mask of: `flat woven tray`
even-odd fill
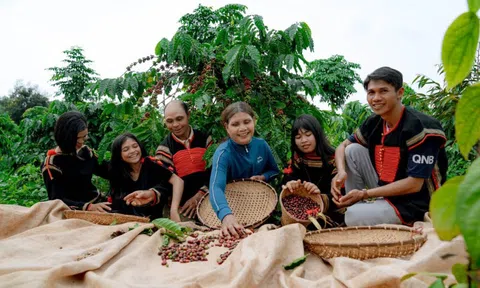
[[[394,258],[412,254],[420,248],[426,241],[427,235],[408,227],[376,226],[360,226],[358,227],[351,227],[335,228],[309,232],[305,235],[304,242],[307,248],[312,252],[325,259],[336,257],[348,257],[362,260],[365,259],[384,257]]]
[[[146,223],[150,222],[149,218],[136,216],[117,213],[110,213],[87,211],[71,210],[67,210],[63,212],[65,219],[80,219],[88,221],[96,224],[103,225],[109,225],[113,223],[120,224],[130,222],[139,222]]]
[[[294,223],[299,223],[307,227],[311,222],[310,220],[305,220],[299,219],[295,217],[290,213],[287,210],[283,205],[283,198],[292,195],[296,195],[309,198],[318,204],[320,208],[319,212],[325,213],[328,208],[328,202],[325,203],[320,195],[321,194],[311,194],[307,191],[303,185],[301,185],[291,193],[288,188],[283,189],[280,195],[280,201],[282,214],[281,218],[281,222],[282,226]]]
[[[230,207],[239,224],[247,228],[254,228],[259,226],[264,223],[275,209],[278,201],[277,194],[274,188],[265,182],[248,179],[240,179],[232,182],[226,185],[225,196]],[[212,228],[216,228],[221,227],[221,223],[214,211],[209,199],[209,192],[202,197],[197,206],[197,214],[200,221],[206,226]]]

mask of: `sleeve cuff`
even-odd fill
[[[155,195],[154,194],[154,199],[151,205],[152,206],[157,205],[160,201],[161,197],[161,193],[157,190],[154,188],[153,188],[149,189],[149,190],[153,191]]]
[[[87,211],[88,211],[89,206],[93,203],[88,202],[84,204],[82,210]]]
[[[223,218],[228,215],[233,213],[232,212],[230,209],[231,208],[226,207],[224,208],[223,208],[217,213],[218,217],[221,220],[219,221],[223,221]]]

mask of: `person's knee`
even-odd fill
[[[345,156],[349,158],[356,158],[357,155],[364,153],[368,153],[368,149],[363,146],[357,143],[352,143],[345,148]]]
[[[345,219],[344,219],[346,226],[361,226],[363,225],[361,219],[362,218],[360,214],[356,208],[355,205],[348,207],[345,213]]]

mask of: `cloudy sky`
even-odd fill
[[[202,1],[197,0],[157,1],[140,0],[136,1],[117,0],[113,1],[93,0],[76,1],[54,0],[0,0],[0,96],[7,95],[18,79],[36,85],[43,91],[51,95],[57,90],[49,84],[50,72],[45,68],[62,65],[63,51],[75,45],[84,48],[86,57],[94,61],[93,68],[104,78],[118,77],[122,74],[126,66],[140,57],[152,54],[156,44],[162,37],[171,38],[178,27],[178,19],[183,15],[191,12],[200,4],[218,8],[226,4],[237,3],[247,5],[247,14],[258,14],[264,17],[266,25],[274,29],[285,29],[295,22],[304,21],[310,26],[315,44],[315,53],[305,53],[308,60],[327,58],[335,54],[344,55],[348,61],[359,63],[363,67],[359,72],[361,78],[380,66],[391,66],[401,71],[409,84],[417,74],[424,74],[438,79],[435,64],[440,63],[442,37],[448,26],[458,15],[467,10],[466,0],[345,0],[287,1],[281,0],[273,1],[249,0],[227,1],[220,0]],[[365,101],[362,89],[358,84],[356,94],[348,99]]]

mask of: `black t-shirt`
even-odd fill
[[[100,165],[97,157],[89,147],[84,146],[75,154],[65,154],[56,152],[55,149],[49,150],[45,159],[41,166],[42,175],[47,189],[49,200],[60,199],[72,209],[85,209],[87,204],[97,202],[103,200],[97,189],[92,183],[92,174],[108,179],[108,163],[104,162]]]
[[[111,193],[112,201],[112,211],[120,213],[141,216],[146,216],[151,217],[151,219],[162,217],[162,210],[167,200],[167,195],[171,192],[172,186],[169,181],[173,173],[152,157],[147,157],[142,159],[142,165],[138,179],[135,181],[129,177],[127,178],[113,179],[113,185]],[[150,188],[159,193],[161,199],[158,198],[157,205],[148,204],[140,207],[136,207],[129,205],[122,199],[129,194],[138,190],[149,190]]]
[[[408,177],[425,178],[424,184],[419,192],[399,196],[385,197],[395,210],[397,214],[404,224],[411,225],[416,221],[421,221],[429,207],[430,195],[446,181],[446,173],[448,164],[444,147],[446,140],[441,124],[436,119],[408,107],[404,107],[400,121],[392,129],[387,130],[385,121],[379,115],[372,115],[349,138],[351,142],[360,144],[368,148],[371,160],[379,178],[379,185],[382,186]]]

